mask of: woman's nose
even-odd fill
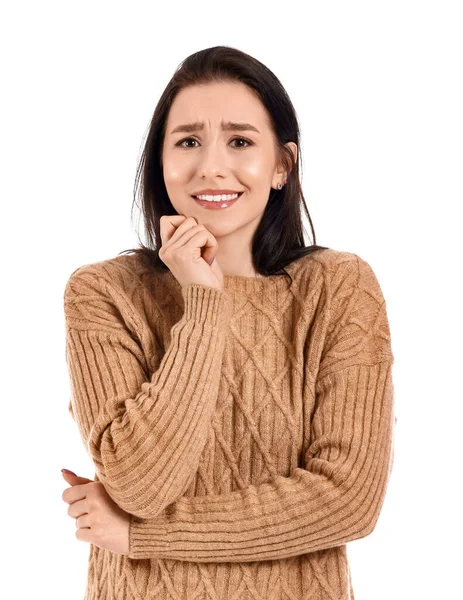
[[[219,143],[214,143],[210,144],[202,145],[198,154],[198,169],[203,176],[215,176],[222,173],[227,168],[228,160],[225,150],[226,149],[221,147]]]

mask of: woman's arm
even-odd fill
[[[312,397],[305,400],[314,408],[310,425],[310,440],[305,455],[304,468],[295,468],[290,477],[278,476],[268,483],[252,485],[228,494],[179,498],[156,519],[130,518],[130,558],[161,558],[200,562],[241,562],[280,559],[337,546],[366,536],[373,531],[382,507],[393,462],[394,396],[392,373],[393,358],[385,303],[375,276],[368,264],[354,254],[354,259],[335,266],[326,291],[330,306],[330,321],[315,387],[315,405]]]
[[[117,282],[117,277],[109,277],[94,265],[88,265],[73,272],[66,285],[64,296],[66,331],[66,359],[70,375],[71,393],[70,409],[86,448],[94,462],[98,477],[115,503],[125,511],[139,517],[158,517],[166,507],[184,494],[195,474],[207,437],[210,422],[217,396],[225,338],[231,311],[231,299],[227,294],[210,287],[193,284],[182,289],[185,306],[183,317],[171,328],[171,342],[156,371],[149,378],[145,356],[137,337],[140,328],[139,319],[129,296]]]

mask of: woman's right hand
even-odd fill
[[[182,215],[163,215],[160,219],[160,230],[162,245],[159,251],[159,258],[167,265],[174,276],[182,287],[193,283],[212,287],[223,291],[223,274],[217,260],[214,260],[218,247],[218,243],[214,236],[206,229],[204,225],[198,224],[195,218]],[[212,266],[207,263],[213,259]],[[202,254],[203,247],[205,247],[204,253]]]

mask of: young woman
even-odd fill
[[[372,533],[382,508],[393,461],[394,405],[391,340],[384,296],[371,266],[357,254],[304,243],[301,206],[305,209],[316,240],[299,181],[300,143],[296,113],[278,78],[260,62],[235,48],[217,46],[193,54],[180,65],[155,108],[138,174],[148,244],[103,261],[80,267],[72,273],[65,288],[66,352],[72,391],[69,408],[95,466],[95,480],[64,474],[69,485],[63,492],[69,516],[76,519],[76,538],[90,543],[86,600],[183,599],[354,599],[345,543]]]

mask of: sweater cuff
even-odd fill
[[[167,531],[164,513],[153,519],[144,519],[131,514],[129,533],[129,558],[134,559],[153,558],[158,552],[160,553],[168,548]]]
[[[198,284],[190,284],[182,288],[182,294],[184,301],[184,317],[188,319],[191,318],[201,323],[208,322],[215,326],[228,322],[233,310],[231,296],[224,291],[219,290],[215,288]]]

